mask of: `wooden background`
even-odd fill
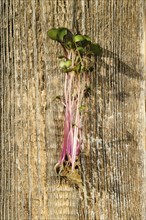
[[[0,220],[28,220],[51,220],[144,220],[144,157],[145,153],[144,142],[144,49],[144,13],[145,1],[138,0],[30,0],[1,0],[0,7],[0,96],[1,103],[0,108],[1,126],[0,141]],[[62,141],[63,123],[63,106],[54,100],[57,95],[63,95],[63,86],[64,76],[59,70],[57,57],[60,53],[60,47],[47,38],[47,29],[60,26],[67,27],[75,33],[79,32],[91,36],[92,40],[99,43],[104,50],[103,56],[97,59],[95,64],[96,68],[94,72],[90,77],[91,93],[89,97],[84,100],[86,107],[83,123],[84,141],[81,157],[81,168],[83,189],[77,189],[67,181],[63,180],[59,187],[59,181],[54,171],[54,166],[58,160]]]

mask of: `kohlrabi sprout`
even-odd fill
[[[72,172],[74,170],[74,166],[76,158],[80,154],[82,142],[83,142],[82,125],[81,117],[83,113],[85,106],[82,105],[83,97],[86,97],[90,90],[89,81],[89,75],[93,71],[94,67],[93,63],[91,60],[91,56],[98,56],[101,54],[102,50],[98,44],[92,43],[90,37],[86,35],[76,34],[74,35],[69,29],[63,27],[59,28],[53,28],[48,31],[49,38],[60,43],[63,49],[64,53],[63,55],[59,57],[60,61],[59,65],[62,71],[65,75],[64,88],[64,104],[65,108],[64,127],[64,131],[62,144],[61,149],[61,154],[57,165],[62,165],[65,160],[67,160],[72,168]]]

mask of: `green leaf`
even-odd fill
[[[64,68],[65,66],[65,61],[60,61],[59,66],[61,67],[59,68]]]
[[[60,61],[59,65],[61,69],[62,68],[69,68],[71,66],[72,62],[71,60],[66,60],[68,61]]]
[[[74,43],[73,42],[73,35],[70,30],[67,30],[69,29],[62,27],[64,28],[59,28],[58,31],[58,37],[59,41],[65,48],[70,49],[74,49],[75,47]]]
[[[72,40],[72,36],[73,36],[71,32],[66,28],[64,27],[60,27],[62,28],[53,28],[48,31],[48,35],[50,39],[60,42],[64,42],[64,40],[67,41],[65,40],[69,41],[69,40],[71,41]]]
[[[90,44],[91,44],[91,39],[86,35],[75,35],[73,39],[75,43],[76,43],[78,47],[80,46],[84,48],[85,47]]]
[[[73,40],[75,41],[73,42],[77,42],[86,41],[91,42],[91,38],[89,36],[85,35],[74,35]]]
[[[102,49],[99,44],[92,43],[90,46],[90,51],[94,54],[98,56],[99,55],[102,53]]]
[[[48,33],[49,38],[56,41],[58,40],[58,30],[55,28],[53,28],[49,30]]]
[[[64,38],[67,34],[67,29],[65,28],[58,28],[58,40],[62,42],[63,42]]]
[[[69,72],[67,68],[65,67],[63,68],[62,69],[63,73],[65,73]]]
[[[69,49],[75,49],[75,47],[74,43],[70,40],[66,40],[65,45],[66,48]],[[67,38],[67,37],[66,36],[66,38]]]
[[[84,48],[82,47],[77,47],[76,50],[82,53],[84,52]]]
[[[84,36],[85,40],[91,42],[91,38],[89,36],[85,35]]]
[[[77,43],[75,42],[80,42],[85,40],[85,37],[82,35],[75,35],[73,38],[74,42]]]
[[[68,68],[71,66],[72,62],[71,60],[67,60],[65,63],[65,66]]]

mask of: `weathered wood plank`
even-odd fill
[[[144,61],[144,30],[145,2],[141,0],[108,1],[104,0],[41,0],[11,0],[7,1],[1,0],[0,7],[1,18],[0,23],[0,97],[1,101],[0,108],[1,117],[0,148],[0,219],[44,219],[48,220],[83,219],[115,220],[144,219],[144,203],[143,199],[144,187],[143,169],[145,152],[144,147],[145,138],[144,131]],[[62,139],[64,110],[62,104],[53,100],[58,95],[63,95],[63,86],[64,76],[58,68],[57,56],[61,52],[59,46],[48,39],[47,34],[48,28],[64,26],[75,32],[80,32],[91,36],[92,40],[99,43],[104,50],[103,56],[95,60],[96,71],[90,76],[91,95],[83,101],[87,108],[83,120],[84,142],[81,157],[81,166],[83,189],[77,189],[66,180],[62,180],[62,184],[58,187],[59,181],[54,171],[54,166],[58,160]]]

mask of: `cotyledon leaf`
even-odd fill
[[[65,36],[69,39],[67,40],[71,39],[72,35],[72,34],[67,28],[63,27],[59,28],[53,28],[48,31],[48,35],[50,39],[60,42],[63,42],[65,37]]]
[[[71,60],[66,60],[68,61],[60,61],[59,66],[62,68],[69,68],[71,66],[72,62]]]

